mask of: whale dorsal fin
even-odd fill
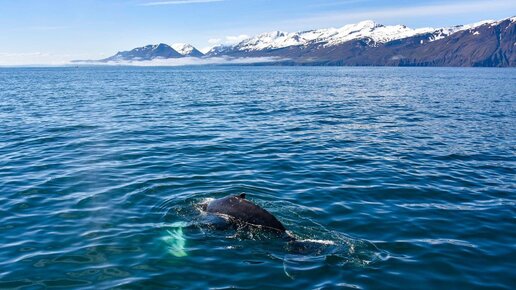
[[[245,193],[241,193],[238,197],[242,199],[245,199],[246,195]]]

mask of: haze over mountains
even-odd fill
[[[516,67],[516,16],[496,21],[484,21],[473,24],[435,29],[431,28],[412,29],[402,25],[386,26],[370,21],[363,21],[356,24],[351,24],[338,28],[321,29],[291,33],[278,31],[260,34],[242,41],[234,45],[222,45],[214,47],[205,54],[188,44],[174,44],[170,46],[166,44],[149,45],[118,53],[108,58],[96,61],[100,63],[121,63],[184,58],[254,58],[258,64],[260,58],[275,59],[276,64],[287,65],[320,65],[381,66],[471,66]]]

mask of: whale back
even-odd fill
[[[259,226],[281,232],[285,232],[286,230],[282,223],[279,220],[266,210],[255,204],[245,199],[245,193],[237,196],[229,196],[211,201],[206,207],[206,212],[210,213],[227,215],[236,220],[247,223],[252,225]]]

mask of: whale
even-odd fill
[[[174,222],[166,232],[167,233],[163,240],[166,244],[170,254],[177,257],[183,257],[187,256],[186,249],[186,239],[184,235],[183,229],[200,227],[198,228],[204,228],[220,230],[226,230],[230,229],[239,230],[256,230],[271,233],[272,235],[288,242],[296,241],[295,237],[290,234],[285,227],[275,216],[265,209],[247,199],[245,192],[238,195],[231,195],[217,199],[213,199],[207,202],[199,204],[199,208],[202,213],[202,219],[194,224],[190,222]]]
[[[322,247],[334,244],[331,242],[325,242],[321,243],[310,239],[306,240],[296,238],[274,215],[262,207],[247,199],[245,192],[238,195],[231,195],[206,202],[199,205],[202,213],[202,217],[201,222],[194,223],[188,222],[176,222],[171,225],[164,240],[168,247],[169,253],[177,257],[182,257],[187,256],[186,248],[186,239],[184,236],[183,229],[190,228],[204,228],[220,230],[224,230],[233,229],[239,231],[257,231],[271,233],[271,236],[286,242],[289,252],[296,253],[312,253],[321,251]]]
[[[250,226],[273,232],[280,234],[286,234],[287,231],[284,225],[273,215],[268,211],[254,203],[246,199],[246,194],[244,193],[238,195],[228,196],[210,201],[209,203],[203,205],[203,209],[206,213],[221,216],[233,224]]]

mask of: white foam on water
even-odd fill
[[[299,242],[306,242],[317,243],[327,245],[335,245],[335,242],[330,240],[324,240],[308,239],[302,239],[304,240],[299,240]]]

